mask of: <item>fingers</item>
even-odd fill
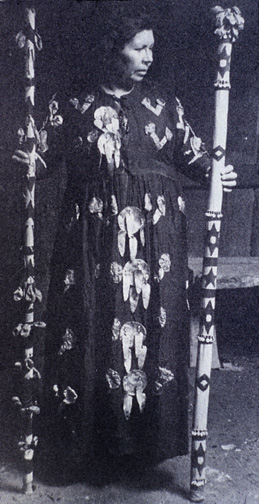
[[[221,179],[224,193],[225,192],[231,192],[234,187],[236,186],[237,182],[237,174],[234,170],[233,166],[231,165],[225,165],[221,170]]]
[[[224,180],[232,180],[237,178],[237,174],[234,170],[234,167],[231,165],[225,165],[221,170],[221,179]]]
[[[28,159],[28,153],[23,151],[24,150],[16,149],[15,151],[15,155],[17,155],[25,159]]]
[[[232,188],[228,188],[223,186],[223,191],[228,193],[232,192]]]
[[[225,187],[235,187],[237,183],[236,178],[236,177],[228,179],[229,178],[222,178],[224,177],[221,178],[222,184]]]
[[[221,170],[221,179],[223,183],[226,182],[226,183],[229,181],[234,182],[233,186],[237,185],[236,184],[237,174],[234,170],[233,166],[231,165],[225,165]]]
[[[15,155],[13,155],[12,158],[13,160],[26,165],[28,166],[29,164],[29,160],[23,159]]]
[[[226,181],[232,181],[236,182],[237,177],[237,173],[233,171],[228,173],[222,174],[221,173],[221,178],[222,182],[224,181],[228,182]]]
[[[222,180],[223,191],[226,192],[231,192],[234,187],[235,187],[237,183],[235,179],[233,180]]]
[[[28,154],[21,150],[17,149],[14,153],[12,157],[13,160],[26,165],[28,166],[29,164],[29,158]]]
[[[233,165],[225,165],[221,170],[221,174],[223,175],[228,174],[232,172],[234,172],[234,168]]]

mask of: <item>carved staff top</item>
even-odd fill
[[[230,41],[231,42],[235,42],[238,37],[240,30],[243,30],[244,26],[244,20],[242,16],[241,17],[241,12],[239,8],[235,6],[231,8],[224,9],[220,6],[215,6],[211,11],[216,14],[216,29],[214,33],[221,39]]]
[[[231,47],[232,43],[236,41],[239,35],[239,31],[244,29],[244,21],[239,8],[235,6],[231,8],[224,9],[220,6],[216,6],[211,10],[216,16],[216,28],[214,32],[225,47],[222,48],[220,43],[218,52],[220,60],[217,76],[215,83],[215,87],[219,89],[230,89],[230,69]],[[226,44],[230,44],[227,50]]]

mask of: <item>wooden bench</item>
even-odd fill
[[[218,261],[217,289],[228,289],[249,288],[259,286],[259,257],[241,257],[220,257]],[[197,338],[199,331],[199,316],[196,309],[193,310],[191,305],[190,338],[190,367],[195,367],[196,365],[198,343]],[[189,287],[192,289],[200,282],[202,275],[202,269],[203,259],[200,257],[190,257],[188,263],[193,276],[193,284]],[[217,368],[221,367],[217,346],[216,335],[216,329],[215,332],[215,341],[213,345],[212,368]]]

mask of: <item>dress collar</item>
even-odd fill
[[[134,91],[135,85],[133,84],[132,88],[128,91],[127,92],[123,92],[118,96],[117,94],[112,92],[112,90],[110,90],[104,86],[101,86],[102,91],[107,95],[111,96],[112,98],[116,100],[120,100],[126,98]]]

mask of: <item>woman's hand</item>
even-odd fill
[[[29,157],[28,153],[24,152],[23,150],[17,149],[14,153],[12,157],[13,160],[26,165],[29,166],[30,160],[29,162]]]
[[[31,165],[30,164],[30,157],[28,153],[20,149],[17,149],[12,156],[12,160],[17,161],[15,162],[21,163],[27,166]],[[38,160],[45,169],[47,165],[45,161],[39,154],[40,153],[35,152],[35,157],[36,163]]]
[[[231,165],[226,165],[221,171],[221,178],[223,189],[226,192],[231,192],[234,187],[235,187],[237,183],[236,178],[237,180],[237,174],[234,170],[233,166]]]

